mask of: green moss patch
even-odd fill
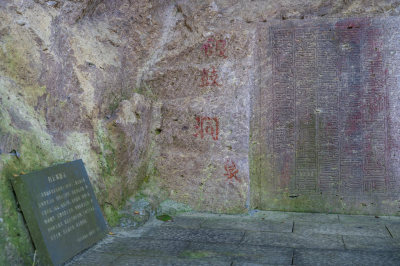
[[[164,214],[162,215],[156,216],[157,219],[165,222],[170,221],[174,220],[173,219],[170,215]]]
[[[104,215],[105,215],[109,225],[112,227],[117,226],[122,216],[123,215],[119,214],[118,209],[117,209],[110,205],[105,205],[103,209],[104,211]]]
[[[29,172],[46,167],[57,162],[57,156],[51,156],[41,144],[39,139],[37,139],[35,135],[27,133],[23,131],[14,132],[20,137],[21,141],[19,152],[22,156],[18,159],[16,156],[2,155],[1,160],[2,170],[0,174],[0,200],[2,207],[2,212],[4,232],[9,246],[16,251],[19,257],[23,259],[24,263],[31,264],[33,253],[33,248],[21,215],[17,210],[17,207],[15,199],[9,179],[23,172]],[[0,129],[3,133],[5,131],[4,124],[0,125]],[[3,247],[0,246],[0,250],[5,250],[4,243],[0,243]]]

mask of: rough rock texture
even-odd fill
[[[102,208],[111,225],[118,220],[118,211],[130,196],[145,197],[155,206],[167,198],[187,204],[193,209],[220,212],[244,212],[249,207],[250,175],[253,165],[249,162],[251,102],[257,71],[255,63],[256,25],[272,19],[355,16],[398,15],[400,11],[400,2],[392,0],[378,1],[262,1],[224,0],[216,1],[106,0],[54,1],[2,0],[0,4],[0,150],[0,264],[32,263],[33,250],[13,197],[8,179],[22,171],[27,172],[61,162],[82,158],[85,163]],[[9,154],[14,149],[21,155],[19,159]]]
[[[276,21],[259,26],[258,64],[260,71],[259,89],[254,91],[256,95],[253,116],[252,141],[260,143],[254,146],[254,161],[258,160],[257,173],[252,176],[252,205],[262,209],[284,209],[294,211],[314,211],[331,213],[400,214],[399,207],[399,175],[398,112],[399,86],[398,69],[399,17],[386,18],[353,18]]]

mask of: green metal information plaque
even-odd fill
[[[82,160],[79,160],[55,166],[43,170],[20,176],[12,179],[12,183],[38,254],[41,264],[48,265],[60,265],[81,251],[89,247],[104,237],[107,231],[107,227],[99,206],[96,199]]]

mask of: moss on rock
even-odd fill
[[[23,172],[29,172],[40,169],[61,160],[62,156],[58,157],[53,152],[49,153],[47,148],[42,146],[42,144],[35,134],[29,134],[23,130],[15,130],[12,133],[17,135],[21,141],[18,151],[21,155],[19,159],[15,156],[3,155],[1,159],[2,170],[0,174],[0,201],[2,205],[3,229],[3,233],[7,243],[0,243],[0,245],[6,245],[0,250],[14,250],[9,253],[17,253],[24,263],[32,263],[33,249],[30,238],[23,221],[21,214],[17,209],[16,203],[9,179]],[[0,125],[0,131],[4,133],[8,129],[2,122]],[[53,151],[58,150],[55,147]],[[3,122],[7,120],[6,118]]]

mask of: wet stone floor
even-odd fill
[[[172,221],[164,222],[156,219],[152,219],[139,229],[114,228],[113,233],[93,247],[74,258],[67,265],[187,265],[400,265],[400,217],[355,216],[350,215],[300,213],[262,211],[247,215],[224,215],[200,213],[186,213],[175,216]]]

